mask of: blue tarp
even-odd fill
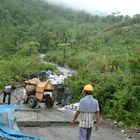
[[[15,115],[15,110],[21,108],[21,105],[0,105],[0,138],[2,138],[8,140],[40,140],[40,138],[29,136],[20,132],[19,128],[17,126]]]

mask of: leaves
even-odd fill
[[[140,53],[139,49],[140,43],[139,37],[140,33],[140,28],[139,23],[140,19],[140,15],[138,14],[133,17],[113,14],[106,16],[91,15],[82,11],[74,11],[60,7],[50,5],[42,0],[10,0],[12,1],[1,0],[0,3],[0,73],[0,87],[2,87],[6,84],[17,82],[21,82],[24,76],[30,77],[32,74],[36,74],[41,70],[52,70],[56,68],[49,64],[42,64],[38,56],[40,52],[47,53],[45,60],[49,62],[54,62],[60,65],[66,64],[78,72],[77,74],[70,78],[68,82],[72,89],[75,102],[79,101],[82,96],[82,89],[85,84],[90,83],[95,86],[95,91],[94,96],[99,100],[101,108],[102,114],[104,114],[108,117],[119,120],[123,120],[129,125],[131,122],[132,117],[135,124],[138,125],[140,104],[139,101],[140,67]]]

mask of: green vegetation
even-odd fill
[[[18,82],[22,83],[24,75],[30,77],[30,76],[37,73],[42,70],[55,69],[54,66],[42,64],[39,57],[39,53],[47,53],[45,60],[49,62],[54,62],[60,65],[67,65],[77,71],[77,74],[67,80],[68,84],[72,87],[74,95],[74,102],[78,102],[82,95],[81,92],[84,85],[90,83],[95,86],[95,91],[94,96],[99,100],[101,108],[101,112],[103,116],[119,121],[125,121],[126,125],[134,127],[140,125],[140,79],[140,38],[139,40],[140,32],[140,15],[138,14],[133,17],[118,15],[109,15],[105,17],[91,15],[82,11],[81,12],[73,11],[70,9],[65,9],[62,7],[52,6],[42,0],[1,0],[0,3],[0,72],[1,75],[0,80],[0,86],[1,88],[6,84]]]

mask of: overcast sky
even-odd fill
[[[132,16],[136,14],[140,14],[140,0],[45,0],[47,1],[54,4],[62,4],[68,7],[71,7],[78,10],[84,10],[86,11],[94,14],[95,12],[95,11],[103,13],[105,12],[106,14],[110,14],[117,11],[121,12],[122,15],[128,15]]]

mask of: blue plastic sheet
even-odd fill
[[[29,136],[20,132],[19,128],[17,126],[15,115],[15,110],[21,108],[21,105],[0,105],[0,138],[2,138],[8,140],[40,140],[40,138],[36,137]]]

